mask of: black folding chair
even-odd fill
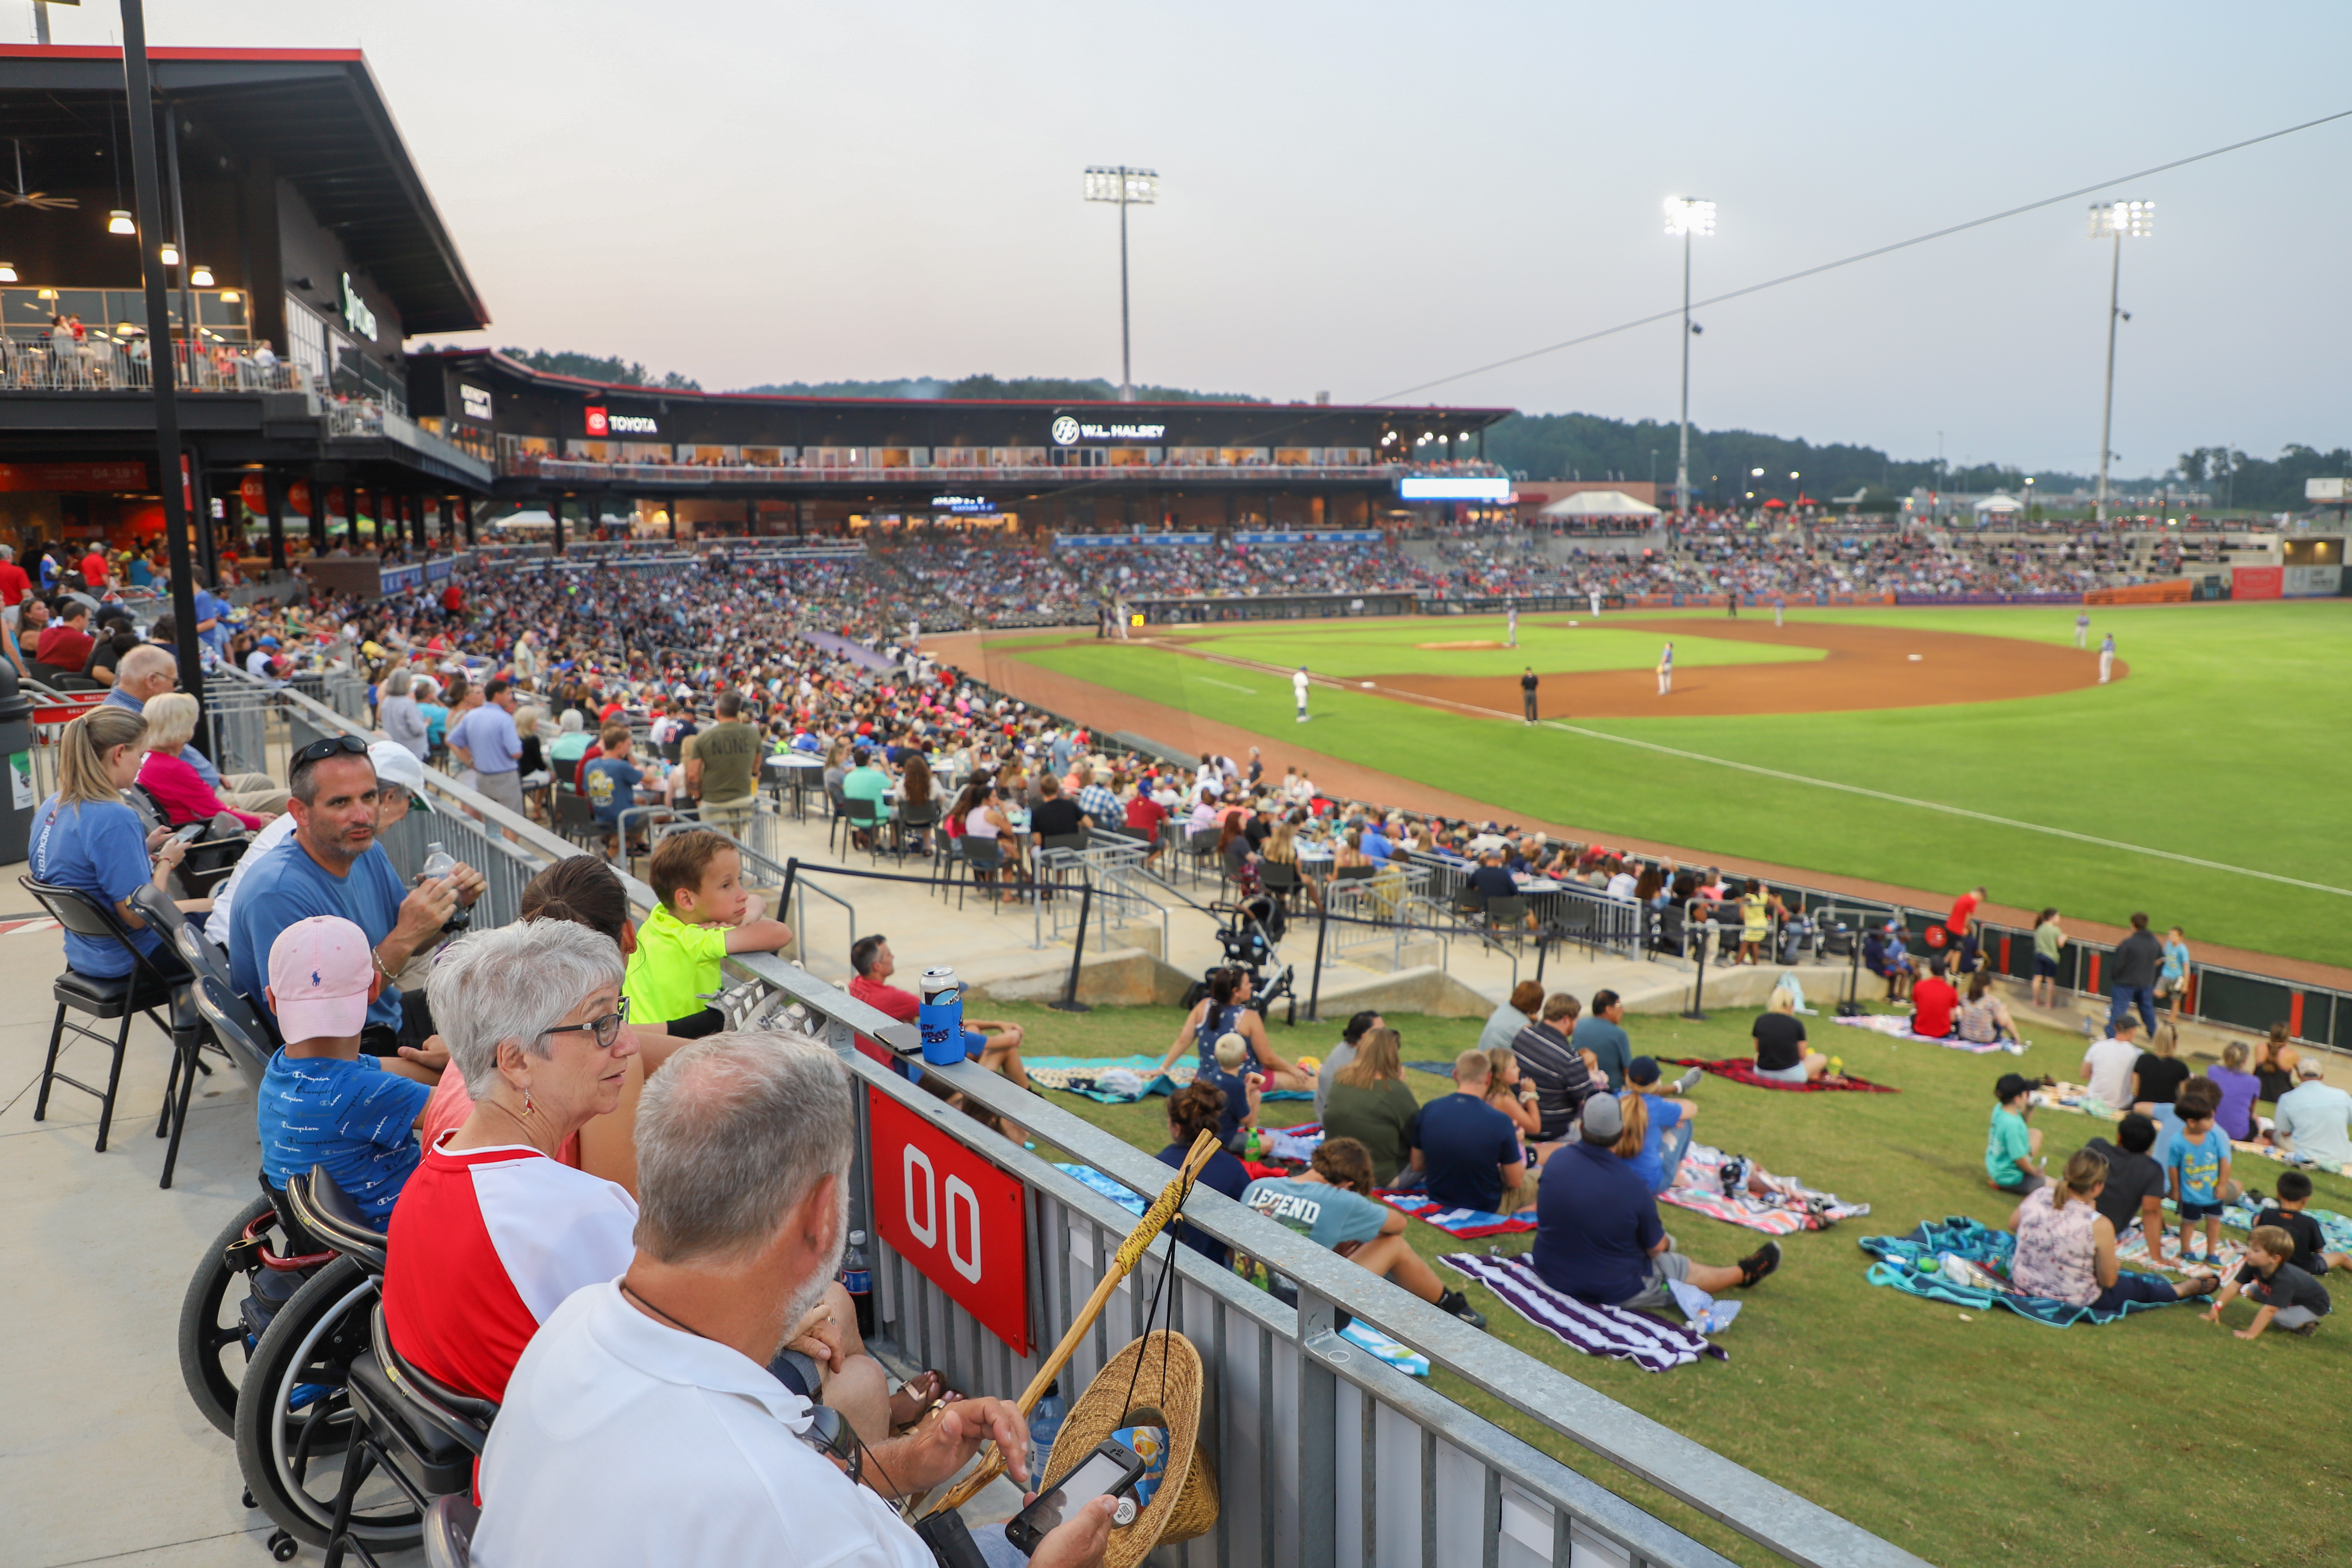
[[[227,957],[171,900],[151,885],[135,889],[128,902],[148,924],[164,934],[193,975],[189,996],[212,1037],[210,1042],[227,1055],[257,1094],[278,1042],[274,1029],[236,990]]]
[[[155,1136],[169,1140],[160,1186],[170,1187],[195,1075],[212,1071],[200,1058],[203,1034],[187,994],[188,975],[173,973],[176,959],[167,966],[142,951],[119,912],[84,890],[22,878],[18,881],[66,931],[90,940],[116,942],[132,959],[131,972],[122,976],[94,976],[68,968],[52,983],[58,1006],[32,1119],[44,1120],[53,1083],[62,1082],[99,1099],[101,1110],[95,1147],[99,1153],[106,1150],[131,1021],[143,1016],[172,1040],[174,1055]],[[67,1032],[106,1047],[111,1058],[103,1090],[58,1070],[58,1062]],[[101,1020],[121,1019],[121,1028],[112,1039],[81,1024],[67,1021],[69,1010]],[[169,1006],[172,1021],[167,1024],[154,1009]]]
[[[919,805],[901,803],[894,820],[895,831],[894,839],[897,855],[902,861],[907,853],[909,835],[915,833],[932,834],[940,823],[943,808],[940,802],[936,800]]]
[[[869,866],[878,861],[879,840],[883,823],[882,807],[878,801],[864,797],[845,797],[840,804],[842,817],[849,826],[849,850],[854,852],[859,832],[866,835],[866,846],[869,854]]]
[[[982,877],[989,879],[985,885],[993,910],[997,890],[992,879],[1006,866],[1001,843],[996,838],[976,838],[967,834],[961,841],[962,857],[968,871],[968,882],[974,887],[982,886]],[[959,886],[957,903],[960,911],[963,906],[963,888]]]

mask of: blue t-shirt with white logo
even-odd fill
[[[257,1121],[266,1176],[281,1191],[290,1177],[322,1165],[370,1221],[382,1224],[423,1153],[414,1129],[433,1091],[422,1082],[383,1070],[379,1058],[289,1058],[281,1048],[271,1058],[257,1097]]]

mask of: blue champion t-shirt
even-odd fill
[[[1498,1210],[1504,1194],[1499,1167],[1523,1159],[1516,1128],[1508,1117],[1481,1100],[1457,1091],[1422,1105],[1416,1121],[1412,1145],[1423,1151],[1428,1196],[1444,1205],[1491,1212]]]
[[[246,868],[232,903],[229,952],[234,984],[257,1006],[268,1011],[267,997],[268,952],[278,935],[297,921],[320,915],[346,919],[361,927],[372,949],[384,941],[395,926],[405,889],[380,843],[357,857],[346,877],[335,877],[314,860],[297,837],[290,836]],[[399,988],[386,984],[368,1009],[367,1023],[397,1029],[403,1021]]]
[[[1651,1250],[1664,1236],[1654,1197],[1631,1163],[1618,1157],[1610,1147],[1579,1142],[1565,1146],[1549,1158],[1538,1190],[1537,1238],[1530,1256],[1537,1274],[1554,1289],[1591,1304],[1612,1305],[1631,1300],[1643,1289],[1651,1269]]]
[[[122,902],[152,878],[152,863],[145,846],[145,829],[129,805],[100,801],[65,807],[55,794],[42,803],[33,821],[27,868],[36,880],[84,890],[110,906]],[[63,934],[65,957],[69,970],[95,977],[118,977],[131,973],[135,964],[131,953],[113,939],[83,937],[67,930]],[[152,955],[160,950],[161,938],[151,929],[132,932],[141,952]]]
[[[257,1121],[266,1176],[280,1191],[290,1177],[322,1165],[367,1218],[380,1226],[423,1154],[414,1129],[433,1091],[420,1081],[383,1070],[379,1058],[289,1058],[282,1048],[273,1055],[257,1098]]]

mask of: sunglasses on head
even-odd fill
[[[289,770],[316,763],[341,754],[367,755],[370,742],[359,737],[347,735],[321,737],[299,748],[293,755]]]

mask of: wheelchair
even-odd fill
[[[383,1330],[380,1289],[385,1262],[384,1241],[322,1169],[289,1180],[282,1198],[258,1199],[237,1239],[222,1249],[219,1264],[191,1285],[191,1300],[210,1300],[210,1325],[203,1310],[189,1310],[217,1348],[200,1366],[206,1392],[217,1394],[230,1327],[216,1323],[228,1289],[249,1260],[260,1273],[292,1272],[295,1262],[314,1265],[282,1303],[247,1301],[239,1306],[239,1330],[264,1324],[249,1342],[236,1388],[230,1427],[248,1501],[277,1526],[265,1543],[278,1562],[290,1561],[303,1544],[324,1550],[329,1568],[348,1557],[373,1567],[380,1553],[404,1551],[425,1542],[438,1558],[464,1545],[466,1510],[455,1504],[434,1510],[440,1500],[465,1494],[497,1406],[446,1389],[393,1352]],[[260,1263],[273,1224],[298,1247],[320,1247]]]

